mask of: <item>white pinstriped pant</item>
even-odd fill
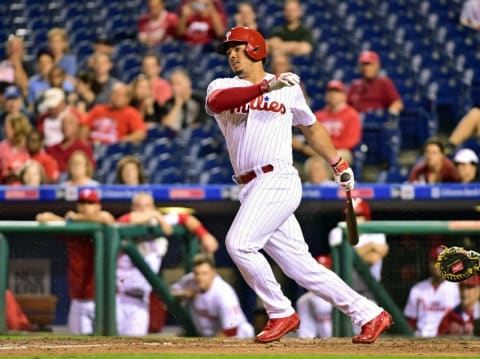
[[[259,176],[243,186],[240,191],[240,207],[226,237],[226,248],[246,281],[263,302],[269,318],[280,318],[293,314],[294,310],[290,301],[283,293],[279,284],[275,278],[270,265],[263,254],[259,252],[262,248],[275,261],[286,275],[294,280],[301,286],[331,303],[347,315],[351,316],[353,325],[363,325],[381,313],[382,309],[374,303],[353,290],[336,274],[317,262],[310,254],[299,224],[293,213],[300,204],[302,188],[298,174],[292,166],[279,166],[273,171]]]

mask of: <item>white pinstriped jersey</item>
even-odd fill
[[[291,87],[287,87],[261,95],[248,103],[233,110],[228,110],[216,115],[206,106],[206,111],[215,118],[225,138],[232,166],[236,175],[243,173],[264,165],[277,163],[292,164],[292,126],[299,125],[312,126],[316,121],[315,116],[307,104],[299,84]],[[243,87],[253,85],[248,81],[236,77],[232,78],[222,78],[212,81],[207,88],[207,99],[214,90],[236,87]],[[269,80],[275,75],[267,74],[265,78]]]

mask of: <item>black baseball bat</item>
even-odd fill
[[[357,244],[359,240],[357,221],[356,215],[353,206],[351,191],[346,189],[346,214],[347,236],[348,242],[353,246]],[[341,181],[344,182],[348,181],[350,178],[350,174],[346,173],[341,175]]]

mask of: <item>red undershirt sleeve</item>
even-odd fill
[[[207,102],[208,108],[215,113],[220,113],[243,105],[257,97],[261,95],[263,92],[260,84],[256,84],[251,86],[241,87],[235,87],[223,89],[216,90],[209,95]]]

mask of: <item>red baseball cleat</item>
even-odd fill
[[[300,322],[298,315],[295,313],[287,317],[281,318],[269,319],[266,325],[262,331],[256,336],[256,341],[262,343],[267,343],[273,341],[278,340],[288,333],[294,330],[298,329]]]
[[[352,338],[352,343],[370,344],[374,342],[380,335],[380,334],[386,330],[391,326],[393,322],[390,314],[384,311],[377,316],[373,319],[362,326],[361,331],[359,335]]]

